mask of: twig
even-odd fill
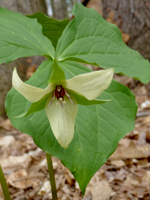
[[[136,117],[142,117],[150,115],[150,112],[141,112],[137,113]]]
[[[150,93],[141,94],[139,93],[135,94],[137,93],[134,93],[135,96],[150,96]]]
[[[17,182],[20,181],[34,178],[39,178],[47,176],[45,175],[31,175],[33,176],[23,177],[16,180],[13,180],[13,182]]]

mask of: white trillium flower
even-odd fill
[[[114,70],[112,67],[111,69],[92,72],[76,76],[68,80],[64,80],[57,82],[53,82],[48,85],[45,89],[38,88],[27,84],[22,81],[19,77],[15,68],[13,72],[12,81],[13,87],[29,101],[32,102],[37,102],[43,98],[43,97],[48,96],[47,102],[45,108],[47,117],[48,117],[53,133],[58,142],[62,147],[66,149],[72,140],[74,135],[74,124],[78,109],[77,100],[75,97],[76,95],[80,95],[90,101],[93,100],[101,94],[104,90],[108,88],[111,82],[113,77]]]

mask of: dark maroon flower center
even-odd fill
[[[55,96],[57,99],[58,101],[61,97],[64,101],[64,98],[62,97],[64,97],[66,93],[64,88],[60,85],[57,85],[55,91]]]
[[[67,90],[62,87],[61,85],[57,85],[55,89],[52,94],[52,97],[48,105],[50,106],[52,102],[55,98],[56,97],[58,101],[58,104],[61,104],[62,108],[64,103],[65,105],[66,101],[64,101],[64,96],[66,95],[71,103],[73,103],[73,102],[70,97],[70,96],[67,91]]]

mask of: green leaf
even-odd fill
[[[47,101],[47,97],[49,96],[45,97],[38,101],[39,102],[32,103],[28,110],[24,113],[23,113],[20,115],[13,118],[19,118],[27,116],[38,111],[40,111],[44,109],[45,109],[46,103]]]
[[[109,102],[101,105],[84,106],[80,105],[78,107],[78,112],[75,123],[75,132],[74,137],[68,148],[65,150],[59,145],[52,132],[46,115],[45,110],[40,111],[22,118],[14,119],[14,117],[22,113],[29,108],[29,102],[13,88],[8,92],[6,100],[6,108],[7,114],[13,125],[15,127],[21,131],[32,136],[36,144],[42,149],[52,155],[60,159],[63,164],[70,170],[79,184],[82,192],[84,194],[86,186],[96,171],[105,163],[108,158],[115,150],[120,139],[125,136],[125,134],[133,130],[137,107],[134,96],[128,88],[115,81],[113,81],[109,88],[100,95],[97,99],[113,99]],[[49,78],[48,73],[51,73],[51,67],[48,60],[39,70],[35,72],[34,76],[29,79],[28,83],[42,88],[47,86]],[[90,72],[90,70],[74,62],[67,61],[62,68],[64,70],[66,78],[68,79],[76,75],[82,73]],[[44,79],[38,79],[40,73]],[[72,68],[69,67],[71,64]]]
[[[25,82],[27,83],[31,84],[30,85],[38,87],[43,89],[46,88],[47,84],[48,85],[49,80],[52,75],[53,71],[52,73],[53,60],[46,60],[43,62],[42,63],[36,71],[37,72],[33,74],[31,80],[33,81],[30,81],[30,79],[27,81]]]
[[[54,57],[55,51],[50,40],[42,34],[42,28],[40,24],[38,23],[36,19],[31,19],[22,15],[23,14],[12,12],[4,8],[0,8],[0,63],[7,63],[12,61],[20,57],[24,57],[36,55],[43,55],[49,57]]]
[[[63,32],[63,33],[58,42],[56,50],[56,55],[59,61],[66,60],[64,59],[71,60],[81,62],[94,64],[106,69],[114,67],[116,73],[119,73],[138,79],[144,83],[148,83],[150,80],[150,65],[148,61],[144,59],[138,52],[133,50],[126,46],[122,39],[121,31],[115,25],[108,22],[103,19],[101,15],[100,15],[93,9],[87,8],[80,4],[75,4],[73,10],[74,19],[70,22]]]
[[[62,80],[65,80],[65,75],[63,71],[59,66],[56,60],[54,59],[53,65],[52,68],[52,73],[51,77],[49,81],[49,83],[54,82],[58,82]]]
[[[108,103],[110,100],[111,102],[111,99],[107,100],[102,100],[98,99],[90,100],[87,99],[83,96],[73,93],[70,91],[69,90],[69,94],[72,93],[72,96],[73,94],[76,99],[78,104],[82,105],[86,105],[84,106],[89,105],[95,105],[99,104]]]
[[[36,13],[32,15],[28,15],[27,17],[32,18],[37,18],[38,24],[39,22],[42,26],[42,31],[43,35],[44,35],[50,39],[54,47],[56,48],[57,42],[60,37],[61,36],[63,31],[69,22],[69,21],[70,20],[66,19],[59,21],[55,19],[51,18],[50,18],[42,13],[38,12],[39,13]]]

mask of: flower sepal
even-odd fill
[[[45,108],[48,96],[47,96],[43,98],[37,102],[31,103],[29,107],[27,108],[25,112],[19,115],[14,117],[14,119],[25,117],[36,112],[46,109]]]

